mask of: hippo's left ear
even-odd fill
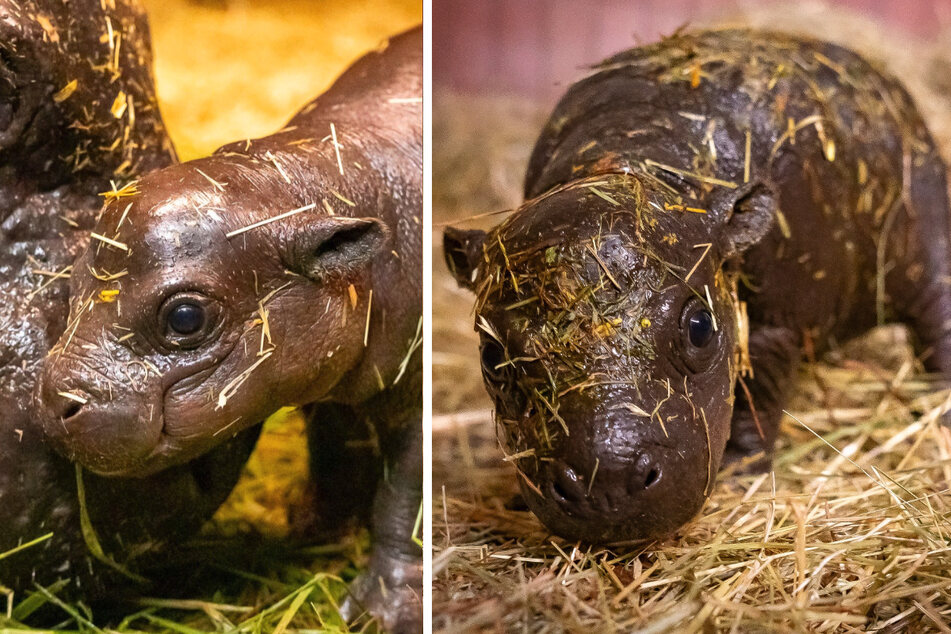
[[[459,285],[470,290],[475,290],[475,277],[479,265],[482,259],[483,245],[487,234],[480,230],[462,230],[451,227],[447,227],[444,231],[443,238],[443,248],[446,264]]]
[[[285,261],[289,269],[313,280],[319,282],[331,277],[344,277],[368,265],[384,245],[388,231],[385,225],[377,218],[353,218],[334,216],[301,222],[287,239]]]
[[[755,182],[743,186],[722,197],[717,203],[725,223],[717,245],[722,256],[726,259],[737,257],[766,237],[775,224],[778,210],[778,199],[771,187],[761,182]]]

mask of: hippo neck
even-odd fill
[[[673,174],[689,181],[742,183],[744,178],[744,149],[745,135],[725,113],[707,111],[695,119],[684,117],[693,114],[688,111],[671,111],[658,105],[626,102],[619,100],[572,119],[562,120],[563,128],[554,139],[544,134],[536,147],[525,183],[525,198],[531,198],[566,182],[603,173],[625,173],[636,172],[663,176]],[[715,127],[712,136],[717,159],[701,169],[696,168],[697,150],[705,136],[700,128],[709,125]],[[757,172],[762,157],[752,157]],[[709,142],[700,147],[709,152]]]

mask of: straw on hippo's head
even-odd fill
[[[500,438],[507,453],[515,459],[527,504],[551,530],[566,537],[601,542],[653,537],[672,532],[698,512],[710,490],[728,438],[741,340],[735,282],[728,264],[772,227],[772,194],[761,184],[720,192],[700,202],[681,198],[650,176],[614,175],[586,178],[529,201],[491,232],[447,230],[445,237],[446,259],[460,283],[477,292],[476,326],[481,338],[481,361],[486,388],[494,399]]]
[[[371,262],[387,240],[386,228],[375,218],[354,218],[331,214],[318,195],[310,202],[288,188],[271,188],[260,176],[261,168],[240,159],[198,161],[155,172],[107,204],[89,246],[72,268],[70,321],[63,335],[48,357],[35,397],[46,433],[66,456],[101,474],[143,475],[192,458],[285,405],[311,402],[326,394],[362,356]]]

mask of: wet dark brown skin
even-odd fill
[[[0,554],[51,532],[51,539],[0,560],[0,584],[19,593],[63,579],[70,583],[58,596],[94,598],[121,586],[146,591],[95,560],[81,536],[75,467],[49,448],[32,405],[32,392],[45,356],[65,328],[68,314],[68,268],[85,244],[102,202],[97,192],[108,191],[111,180],[121,181],[174,162],[175,156],[157,109],[150,69],[151,55],[147,22],[142,12],[125,1],[104,12],[98,0],[44,1],[0,0]],[[89,516],[107,554],[134,569],[143,560],[130,561],[136,552],[158,551],[164,542],[183,540],[209,518],[231,489],[255,441],[255,430],[196,462],[143,479],[105,479],[86,472],[84,479]],[[119,57],[102,37],[108,20],[121,44]],[[117,118],[112,110],[120,91],[127,97],[126,110]],[[127,112],[134,105],[134,120]]]
[[[307,406],[317,520],[323,530],[341,526],[350,516],[368,517],[376,490],[373,524],[375,545],[370,571],[357,583],[344,611],[353,616],[368,608],[393,631],[415,631],[421,627],[421,550],[411,539],[421,497],[421,220],[422,208],[421,29],[395,37],[354,64],[334,84],[273,136],[226,145],[210,157],[151,172],[107,205],[71,276],[71,313],[65,331],[48,356],[35,398],[49,439],[70,459],[101,475],[142,477],[192,461],[287,405]]]
[[[928,371],[951,374],[951,291],[947,288],[949,216],[945,169],[919,113],[900,84],[851,52],[835,45],[773,33],[730,30],[681,34],[609,58],[566,92],[537,142],[526,176],[525,204],[489,233],[448,229],[445,234],[445,257],[460,283],[475,290],[485,383],[495,402],[500,436],[507,453],[515,456],[527,504],[551,531],[567,538],[603,542],[662,537],[676,531],[701,509],[719,466],[755,455],[753,468],[768,468],[783,406],[805,346],[820,354],[831,345],[886,321],[902,321],[912,329]]]

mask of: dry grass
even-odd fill
[[[817,363],[802,370],[799,393],[783,423],[781,441],[772,473],[738,476],[725,471],[700,517],[665,541],[605,549],[554,539],[520,503],[513,467],[502,462],[487,409],[441,415],[434,421],[437,464],[433,480],[446,488],[435,493],[435,623],[449,631],[494,628],[531,631],[642,630],[827,631],[928,631],[951,618],[951,515],[947,494],[951,473],[951,433],[936,422],[949,393],[931,391],[929,383],[910,372],[910,358],[895,369],[865,350],[862,362]],[[882,329],[865,345],[891,347],[902,331]]]
[[[476,336],[472,329],[472,296],[457,289],[442,264],[440,225],[450,221],[467,228],[492,226],[500,217],[466,218],[517,205],[527,156],[545,114],[544,108],[512,99],[438,95],[435,114],[434,347],[434,624],[437,631],[562,631],[911,632],[951,631],[951,504],[951,433],[937,422],[951,395],[935,391],[915,360],[903,328],[882,328],[801,370],[798,390],[784,419],[773,472],[746,476],[724,471],[700,516],[667,540],[611,548],[591,547],[553,538],[523,505],[513,466],[501,460],[488,398],[482,389]],[[951,56],[941,44],[913,43],[888,35],[886,27],[814,2],[783,8],[752,9],[740,20],[844,41],[863,51],[876,51],[909,84],[947,155],[951,144],[951,104],[944,71]]]

